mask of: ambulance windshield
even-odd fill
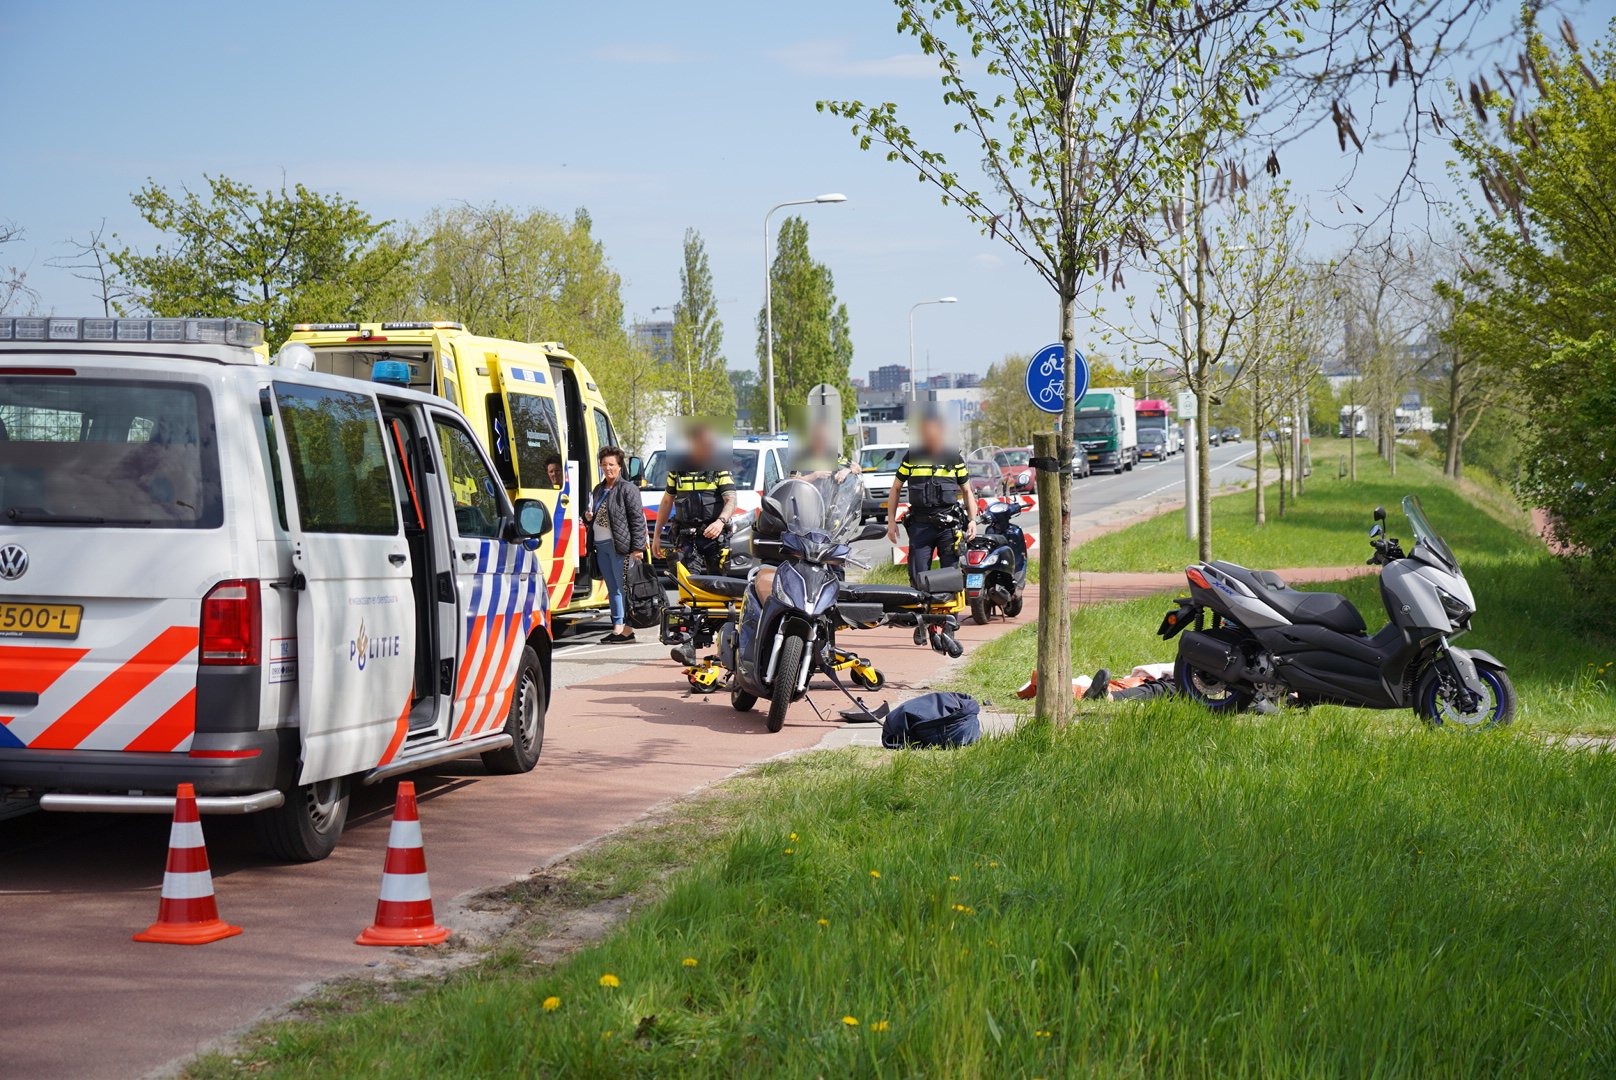
[[[223,523],[215,429],[207,389],[186,383],[74,377],[0,377],[0,521],[13,525],[211,528]]]

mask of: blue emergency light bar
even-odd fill
[[[30,317],[0,317],[0,341],[164,343],[223,344],[251,348],[264,344],[264,330],[259,323],[234,319]]]

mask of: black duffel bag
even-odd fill
[[[978,740],[981,734],[977,701],[968,695],[949,692],[938,692],[921,696],[905,702],[893,709],[883,721],[882,742],[887,749],[898,749],[906,746],[953,747],[968,745]]]
[[[644,629],[661,626],[667,602],[666,593],[652,566],[645,559],[632,557],[625,560],[622,589],[625,606],[625,621],[631,628]]]

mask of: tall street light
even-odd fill
[[[767,427],[766,432],[771,434],[779,429],[776,421],[775,372],[773,354],[772,311],[772,270],[769,245],[769,223],[773,213],[784,207],[801,205],[839,203],[845,202],[847,197],[840,193],[826,193],[810,199],[790,200],[775,205],[765,215],[763,235],[766,323],[765,331],[768,404]]]
[[[912,403],[918,405],[918,382],[915,377],[915,353],[914,324],[913,319],[914,313],[919,307],[934,304],[951,304],[959,302],[956,297],[950,296],[936,299],[918,302],[911,307],[908,314],[908,336]],[[928,355],[927,374],[929,383],[930,376],[929,353]]]

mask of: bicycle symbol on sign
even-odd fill
[[[1031,404],[1045,412],[1055,414],[1061,413],[1065,398],[1065,347],[1057,342],[1042,349],[1029,360],[1025,376],[1025,389]],[[1075,366],[1073,391],[1078,399],[1087,392],[1089,376],[1087,362],[1080,352],[1074,349],[1072,354]]]

